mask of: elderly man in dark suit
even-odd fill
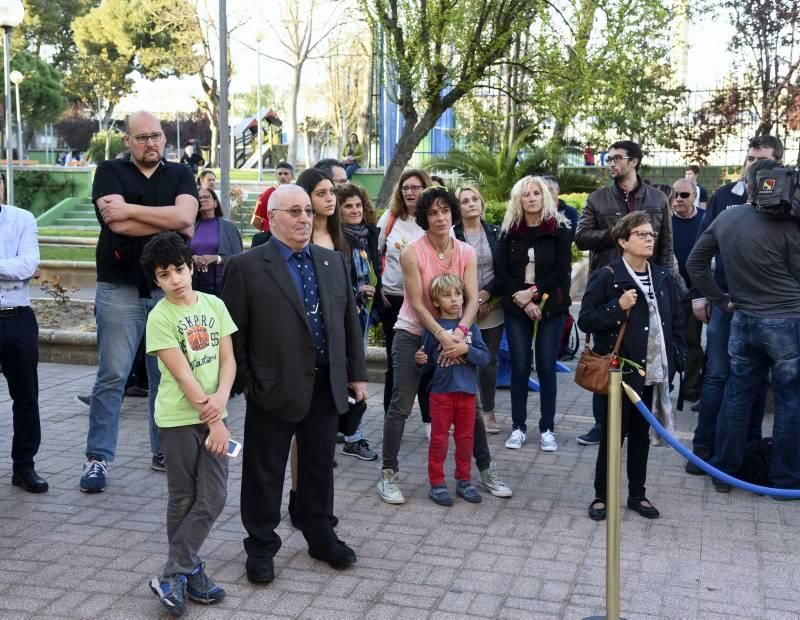
[[[344,255],[310,244],[313,214],[308,195],[298,186],[289,184],[278,187],[269,199],[268,214],[272,238],[267,243],[230,260],[225,271],[222,296],[239,330],[233,340],[238,370],[234,390],[243,391],[247,398],[241,495],[242,521],[249,535],[245,540],[247,578],[254,583],[270,583],[274,578],[273,558],[282,544],[275,530],[279,522],[284,475],[292,436],[296,437],[299,464],[295,517],[308,544],[310,555],[337,568],[346,568],[356,561],[355,553],[336,537],[327,515],[333,492],[332,467],[339,414],[348,411],[348,388],[357,402],[366,398],[366,369],[360,328]]]

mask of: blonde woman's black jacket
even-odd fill
[[[571,303],[569,292],[570,285],[572,232],[568,225],[558,225],[557,220],[551,219],[544,222],[539,226],[529,229],[523,221],[502,235],[498,243],[496,259],[496,280],[499,280],[502,293],[502,306],[505,312],[521,316],[527,316],[511,299],[515,292],[531,287],[525,281],[525,269],[528,262],[528,249],[533,246],[535,254],[535,275],[534,280],[540,295],[547,293],[548,298],[543,309],[543,316],[568,313]]]
[[[627,316],[619,304],[619,297],[629,289],[636,288],[638,293],[636,304],[632,307],[628,324],[620,349],[620,356],[629,359],[646,369],[646,357],[649,328],[649,313],[646,298],[637,287],[625,266],[622,257],[617,257],[607,266],[597,270],[591,275],[583,297],[577,326],[583,331],[592,334],[592,349],[601,356],[612,352],[620,329]],[[659,310],[669,364],[669,376],[683,369],[686,352],[684,325],[684,315],[671,272],[659,266],[651,265],[653,282],[652,286]],[[644,379],[635,368],[623,365],[623,379],[640,394],[644,384]]]

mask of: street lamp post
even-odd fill
[[[22,136],[23,136],[20,106],[19,84],[24,80],[24,75],[19,71],[15,70],[10,73],[10,79],[15,88],[16,107],[17,127],[17,154],[20,161],[24,160]]]
[[[258,160],[258,180],[260,183],[263,179],[263,167],[262,122],[262,101],[260,63],[260,44],[264,37],[264,32],[260,30],[255,34],[257,57],[257,138]]]
[[[11,32],[13,28],[20,24],[24,16],[24,7],[21,0],[0,0],[0,26],[4,31],[4,75],[5,97],[4,114],[5,120],[6,176],[7,204],[13,204],[14,200],[13,193],[13,166],[11,148],[11,104],[10,81],[10,58]]]

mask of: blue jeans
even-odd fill
[[[757,391],[771,368],[775,407],[773,430],[773,453],[769,473],[772,484],[779,488],[800,489],[800,366],[800,319],[775,319],[754,317],[737,310],[732,319],[729,346],[731,359],[729,380],[726,386],[723,405],[717,422],[716,453],[711,462],[715,467],[733,475],[741,469],[753,403]]]
[[[530,376],[532,357],[535,354],[537,376],[540,384],[540,415],[539,428],[540,432],[553,431],[557,391],[557,385],[555,365],[557,360],[564,320],[564,314],[553,315],[546,317],[540,321],[535,344],[535,353],[531,351],[535,321],[508,312],[505,317],[505,325],[509,349],[511,373],[512,428],[527,432],[526,420],[527,416],[528,380]]]
[[[359,167],[359,165],[355,163],[351,163],[351,164],[346,165],[345,170],[347,179],[350,180],[355,172]]]
[[[694,433],[693,448],[703,447],[713,452],[717,433],[717,423],[730,370],[729,340],[733,315],[724,311],[717,307],[712,307],[710,320],[707,326],[707,336],[706,355],[697,426]],[[747,438],[749,440],[761,439],[761,430],[765,404],[767,383],[763,381],[757,388],[757,394],[752,406]]]
[[[99,363],[95,384],[91,396],[86,453],[113,462],[118,437],[120,413],[126,382],[134,360],[139,343],[144,333],[148,313],[163,296],[160,290],[153,291],[151,299],[141,299],[135,286],[96,282],[95,309]],[[158,432],[154,419],[154,410],[160,375],[156,356],[147,355],[146,360],[149,388],[149,435],[152,454],[161,454]]]

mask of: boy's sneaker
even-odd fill
[[[482,488],[490,492],[490,494],[496,497],[507,498],[512,496],[512,491],[499,477],[496,471],[496,464],[492,461],[486,470],[480,471],[478,485]]]
[[[383,469],[377,484],[377,492],[383,501],[390,504],[401,504],[405,503],[405,499],[400,491],[398,483],[398,473],[390,469]]]
[[[596,424],[589,432],[583,435],[577,437],[577,443],[583,445],[588,446],[599,445],[601,441],[603,430],[601,426]]]
[[[368,440],[362,439],[356,442],[345,442],[341,452],[343,454],[355,457],[361,460],[370,461],[376,460],[378,455],[369,448]]]
[[[155,471],[162,472],[166,472],[165,458],[163,454],[153,454],[151,461],[151,469]]]
[[[423,423],[423,427],[425,435],[428,441],[430,441],[431,437],[431,423]]]
[[[199,563],[188,577],[186,583],[186,591],[188,598],[195,602],[203,604],[213,604],[222,601],[226,595],[225,590],[213,582],[204,571],[205,563]]]
[[[458,480],[456,488],[456,495],[463,498],[466,501],[470,503],[479,503],[482,501],[482,497],[469,481]]]
[[[181,573],[161,578],[155,576],[149,583],[150,589],[158,596],[160,601],[172,616],[179,617],[186,611],[186,595],[187,577]]]
[[[558,445],[554,433],[551,431],[546,431],[541,434],[540,447],[542,451],[553,452],[558,450]]]
[[[508,438],[505,443],[505,447],[509,449],[519,449],[523,446],[526,441],[526,434],[519,429],[515,429]]]
[[[429,493],[429,496],[432,501],[438,505],[443,506],[452,506],[454,502],[448,491],[446,485],[431,486]]]
[[[80,481],[80,491],[88,493],[98,493],[103,491],[106,487],[106,476],[108,469],[107,461],[90,456],[84,465]]]

